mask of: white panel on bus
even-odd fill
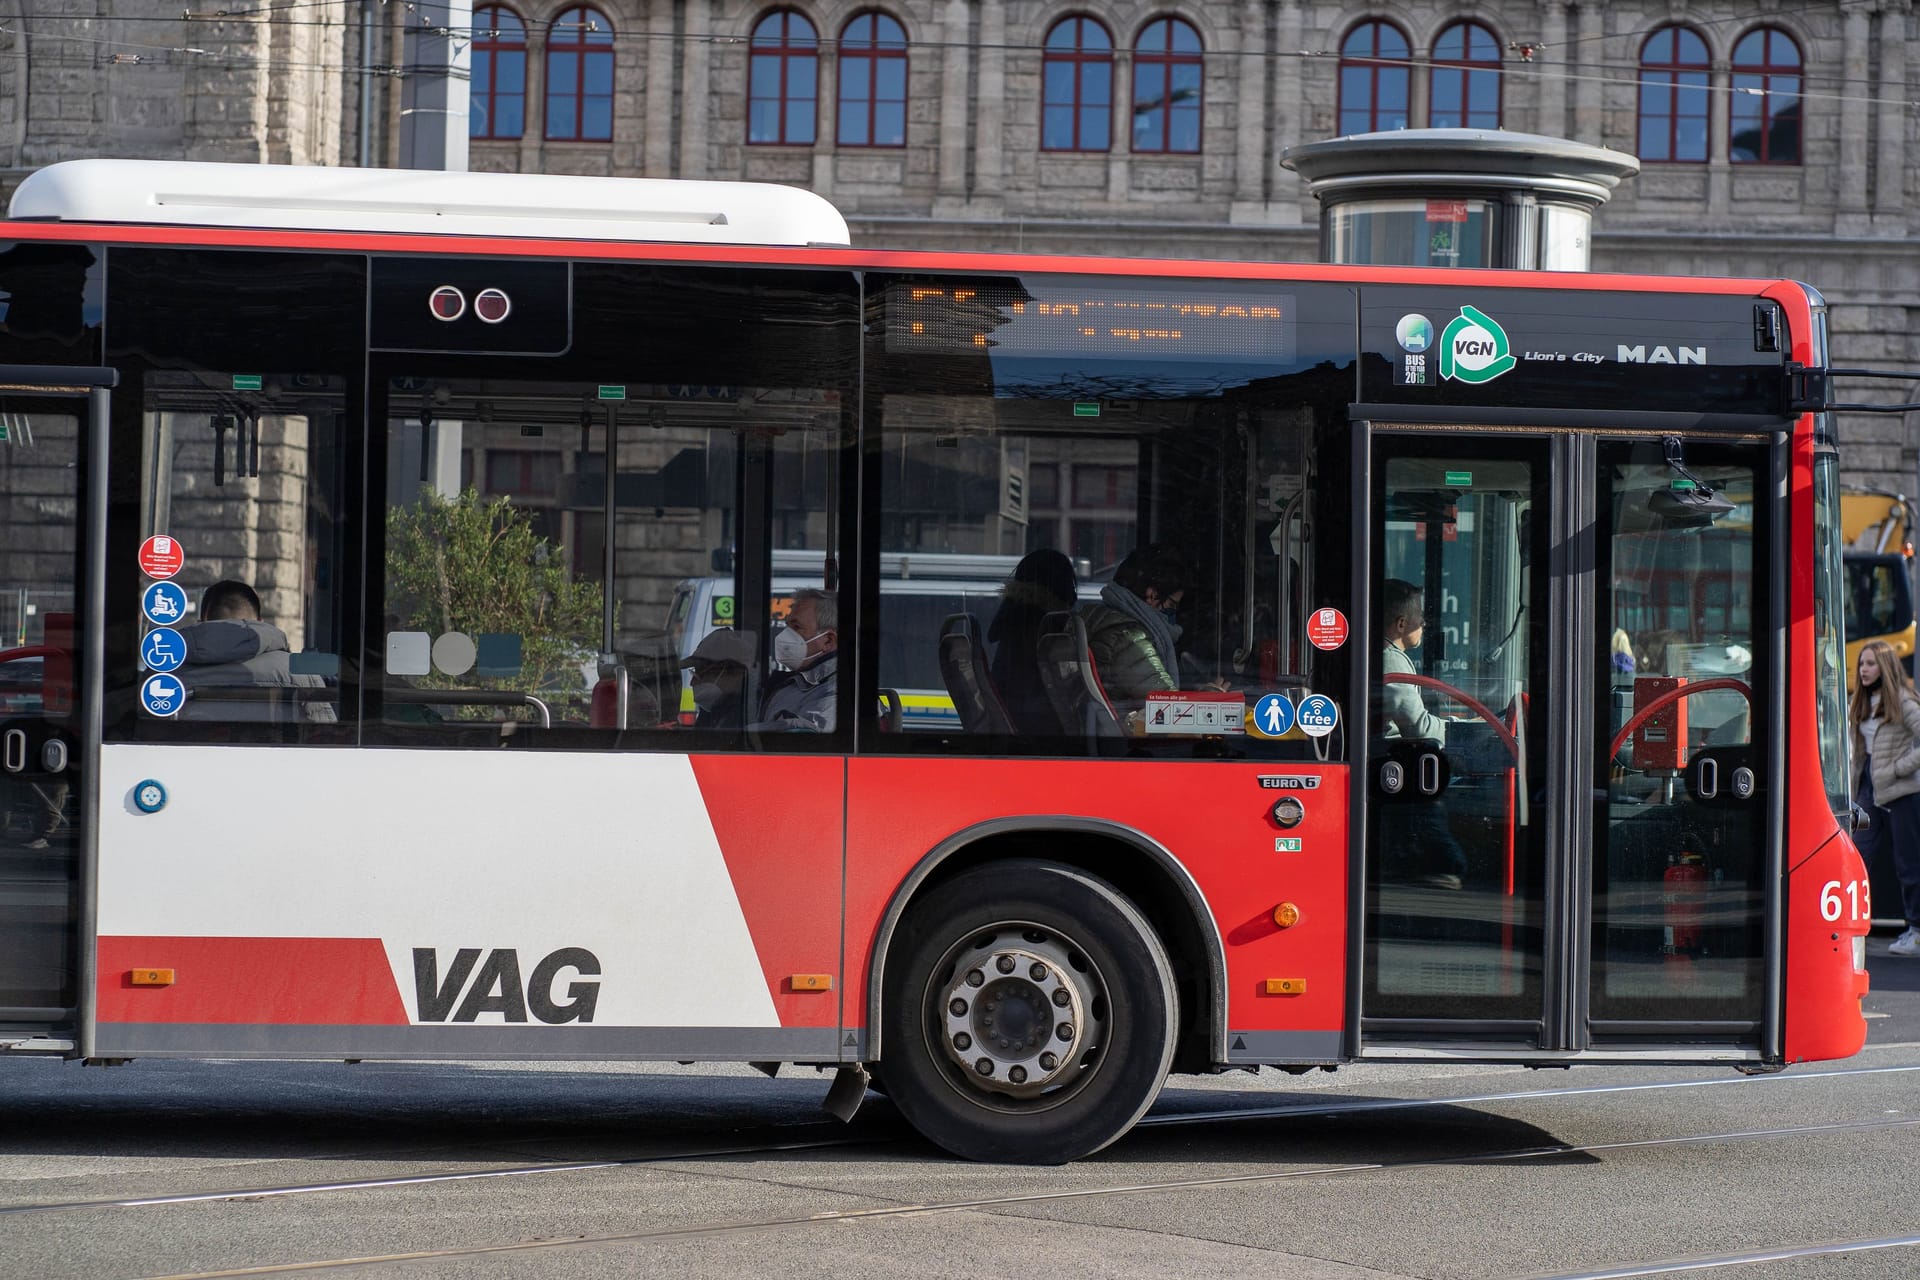
[[[84,222],[579,239],[782,245],[848,245],[846,221],[825,198],[797,188],[760,183],[98,159],[60,162],[29,175],[16,190],[8,210],[11,218]]]
[[[418,1021],[415,950],[437,954],[442,973],[460,948],[511,949],[530,960],[570,947],[585,948],[603,967],[594,1025],[640,1027],[778,1027],[780,1022],[758,953],[688,757],[580,752],[308,749],[109,743],[102,751],[98,931],[101,937],[379,939],[410,1019]],[[168,797],[162,811],[143,814],[126,797],[146,778],[161,779]],[[245,982],[245,975],[213,975],[217,981]],[[818,922],[829,936],[838,922]]]

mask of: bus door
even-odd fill
[[[89,464],[100,457],[112,371],[92,368],[0,367],[0,546],[7,548],[0,558],[0,1052],[80,1052],[83,949],[79,942],[90,894],[86,881],[94,816],[90,785],[99,742],[98,671],[81,642],[81,619],[98,613],[88,602],[101,577],[81,560],[91,546],[82,531],[98,527],[105,492],[87,481]]]
[[[1373,425],[1367,446],[1369,719],[1364,768],[1365,885],[1360,1038],[1367,1054],[1428,1053],[1447,1045],[1508,1046],[1516,1056],[1651,1053],[1749,1059],[1770,1035],[1766,885],[1776,877],[1767,747],[1774,664],[1769,547],[1770,444],[1650,436],[1614,439],[1567,432],[1481,434]]]

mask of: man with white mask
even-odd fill
[[[762,707],[761,722],[749,727],[760,730],[831,733],[835,728],[837,696],[837,596],[808,587],[795,593],[784,629],[774,637],[773,658],[786,670],[771,677]]]

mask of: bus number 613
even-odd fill
[[[1850,922],[1872,918],[1869,882],[1858,880],[1842,881],[1832,880],[1823,885],[1820,895],[1821,918],[1829,923],[1838,922],[1845,912]]]

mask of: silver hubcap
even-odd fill
[[[1048,932],[1012,927],[975,934],[950,953],[951,981],[928,992],[941,1001],[934,1024],[944,1029],[944,1052],[974,1088],[1016,1098],[1035,1098],[1081,1070],[1102,1041],[1106,995],[1100,975],[1085,956]]]

